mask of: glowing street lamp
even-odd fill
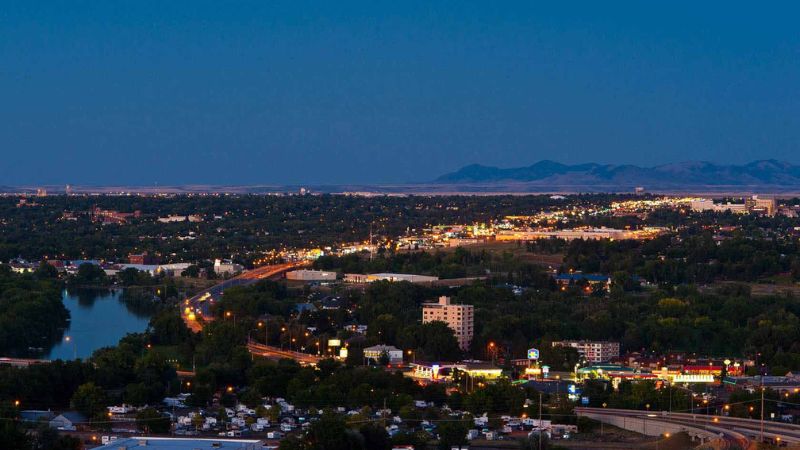
[[[67,343],[72,343],[73,351],[73,359],[77,359],[77,354],[76,345],[74,341],[72,340],[71,336],[67,335],[66,337],[65,335],[64,341]]]

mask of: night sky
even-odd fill
[[[426,181],[472,162],[513,168],[548,158],[567,163],[593,162],[650,165],[696,159],[735,164],[768,157],[800,163],[800,8],[795,3],[677,2],[544,2],[346,1],[77,1],[3,1],[0,14],[0,184],[173,184],[370,183]]]

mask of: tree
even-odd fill
[[[468,444],[467,438],[467,434],[469,430],[469,424],[463,420],[458,420],[454,421],[448,421],[440,423],[438,428],[439,440],[438,448],[442,450],[448,450],[454,447],[460,448]]]
[[[363,438],[347,428],[345,420],[342,416],[329,411],[325,411],[318,421],[313,422],[305,439],[309,449],[316,450],[353,450],[363,448]]]
[[[4,448],[15,449],[21,449],[30,448],[30,439],[23,429],[17,425],[17,423],[10,421],[0,421],[0,443],[2,443]]]
[[[388,434],[383,426],[376,423],[367,423],[360,428],[359,431],[364,440],[364,448],[368,450],[388,450],[391,446]]]
[[[193,265],[188,266],[185,270],[181,272],[181,276],[184,277],[198,278],[200,273],[200,269],[199,266],[193,264]]]
[[[129,267],[117,273],[117,277],[123,286],[149,285],[153,283],[153,278],[148,272],[142,271],[132,267]]]
[[[541,432],[536,433],[532,433],[525,439],[520,441],[520,445],[519,446],[520,450],[539,450],[537,449],[547,450],[551,448],[549,439],[548,439],[547,435]],[[539,442],[541,439],[541,443]]]
[[[47,447],[47,450],[83,450],[84,448],[83,444],[80,438],[74,436],[64,435],[58,437],[51,446]]]
[[[35,272],[35,277],[42,279],[53,279],[58,278],[58,270],[54,266],[50,264],[45,261],[42,261],[39,266]]]
[[[79,386],[73,395],[71,401],[71,406],[86,417],[92,418],[104,414],[107,406],[108,402],[105,392],[99,387],[92,382],[88,382]]]
[[[168,309],[153,317],[150,321],[150,333],[153,343],[164,345],[175,345],[184,343],[192,338],[193,333],[187,328],[185,323],[176,310]]]
[[[407,327],[403,331],[400,341],[403,348],[421,349],[424,354],[424,357],[433,360],[457,360],[461,355],[461,351],[452,329],[449,328],[446,323],[439,321],[435,321],[429,323]]]
[[[136,413],[136,420],[137,428],[142,431],[149,433],[161,434],[168,433],[170,430],[171,424],[169,418],[163,415],[153,408],[145,408]]]
[[[77,272],[72,279],[73,283],[79,286],[104,286],[108,285],[108,278],[104,270],[100,266],[90,263],[82,263],[78,268]]]

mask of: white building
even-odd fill
[[[352,283],[370,283],[376,281],[388,281],[392,282],[403,281],[407,281],[413,283],[421,283],[437,281],[440,278],[433,276],[411,274],[384,273],[380,273],[376,274],[345,274],[344,281]]]
[[[302,281],[335,281],[337,278],[337,272],[314,270],[308,270],[302,269],[291,271],[286,273],[287,280]]]
[[[453,331],[459,343],[459,347],[463,350],[468,350],[474,335],[474,305],[452,304],[450,297],[444,296],[440,296],[438,303],[423,303],[423,323],[429,323],[435,321],[441,321],[446,323]]]
[[[172,263],[170,264],[163,264],[159,265],[157,269],[157,273],[164,273],[170,276],[180,275],[179,274],[187,269],[192,263]]]
[[[593,240],[610,239],[615,240],[636,239],[641,235],[633,230],[625,230],[601,227],[602,228],[580,228],[550,231],[551,230],[509,230],[500,231],[496,236],[496,240],[501,241],[524,241],[555,238],[559,239],[572,240],[578,239],[587,240]]]
[[[232,275],[241,272],[244,268],[242,265],[230,262],[231,261],[223,261],[219,259],[216,259],[214,265],[214,272],[219,275]]]
[[[202,217],[198,215],[171,215],[164,217],[160,217],[156,220],[161,223],[165,223],[186,222],[186,221],[194,223],[200,222],[204,221]]]
[[[698,212],[710,211],[717,212],[724,212],[729,211],[735,213],[743,214],[749,212],[746,203],[723,203],[717,204],[711,199],[699,199],[697,200],[692,200],[690,204],[693,211]]]
[[[375,345],[375,346],[364,348],[364,358],[379,361],[382,356],[386,353],[390,364],[397,364],[403,362],[403,351],[393,346],[381,345]]]
[[[587,361],[594,363],[607,362],[613,358],[618,357],[620,353],[620,342],[604,341],[566,340],[564,341],[554,341],[552,344],[553,347],[570,347],[575,348],[580,355],[586,358]]]

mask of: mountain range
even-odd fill
[[[500,168],[475,164],[466,166],[457,171],[443,175],[435,180],[434,184],[501,184],[533,189],[547,187],[551,189],[567,189],[604,190],[613,191],[641,186],[649,189],[695,190],[699,188],[728,188],[751,189],[765,188],[773,191],[796,190],[800,187],[800,165],[774,160],[760,160],[741,165],[724,165],[701,161],[691,161],[647,167],[590,163],[570,165],[544,160],[527,167],[511,168]]]

